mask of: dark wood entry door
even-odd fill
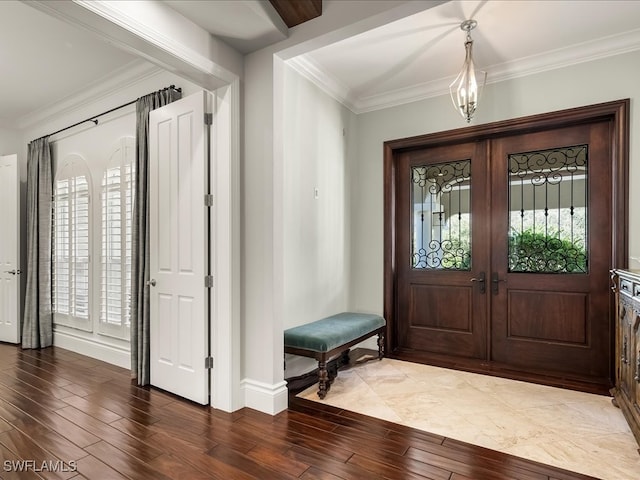
[[[398,292],[399,344],[408,349],[475,358],[486,358],[488,353],[487,336],[487,318],[486,271],[489,260],[489,230],[487,221],[488,177],[486,150],[481,142],[470,142],[461,144],[417,150],[402,154],[399,160],[398,183],[398,204],[401,210],[398,217]]]
[[[610,270],[613,234],[611,208],[611,149],[608,141],[609,123],[605,122],[510,137],[492,141],[492,253],[491,270],[493,278],[491,300],[491,360],[522,368],[567,373],[578,376],[604,378],[608,377],[611,335],[610,312]]]
[[[502,366],[515,371],[607,384],[610,373],[611,341],[609,271],[611,267],[613,229],[612,214],[612,148],[610,144],[610,121],[599,122],[458,144],[412,149],[397,156],[396,195],[396,349],[423,358],[465,358]]]

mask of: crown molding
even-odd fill
[[[327,74],[305,55],[300,55],[284,62],[305,78],[309,80],[326,93],[352,111],[356,113],[356,106],[353,101],[353,96],[347,86],[334,77]]]
[[[630,31],[581,43],[540,54],[486,68],[495,79],[492,83],[535,74],[553,70],[569,66],[632,52],[640,49],[640,29]]]
[[[512,79],[540,73],[635,51],[640,49],[640,29],[562,48],[541,54],[482,68],[488,72],[488,83],[496,83]],[[453,78],[443,78],[432,81],[368,96],[357,96],[341,82],[324,71],[306,56],[302,55],[286,62],[294,69],[353,112],[359,114],[389,108],[430,98],[449,94],[449,85]]]
[[[103,78],[84,89],[62,100],[46,106],[20,118],[17,123],[20,129],[27,129],[39,124],[55,120],[95,103],[112,95],[118,91],[138,84],[156,76],[165,73],[163,69],[143,61],[135,60],[117,70],[109,78]]]
[[[166,9],[162,14],[179,17],[183,24],[189,23],[187,29],[205,31],[160,2],[122,2],[111,0],[74,0],[68,1],[24,0],[34,7],[64,21],[85,29],[95,34],[118,47],[163,68],[186,78],[206,88],[214,89],[232,82],[238,76],[230,70],[216,63],[206,56],[185,43],[179,42],[157,28],[149,21],[145,23],[134,14],[137,7],[144,7]],[[232,64],[237,63],[232,69],[240,65],[240,55],[229,46],[207,34],[207,39],[215,44],[207,48],[219,48],[222,56]]]

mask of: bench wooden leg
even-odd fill
[[[349,352],[351,351],[348,349],[341,353],[340,357],[334,361],[327,364],[327,368],[329,377],[329,385],[332,385],[334,381],[338,374],[338,370],[344,366],[349,365],[350,361]]]
[[[377,343],[378,347],[378,358],[381,359],[384,357],[384,332],[379,332],[378,335]]]
[[[349,365],[350,363],[350,349],[346,349],[341,355],[339,364],[340,368],[342,366]]]
[[[321,400],[325,398],[330,384],[327,369],[326,361],[320,360],[318,363],[319,373],[318,371],[319,386],[318,395]]]
[[[337,377],[339,365],[336,360],[336,362],[331,363],[330,361],[327,365],[328,381],[328,385],[330,386],[333,382],[336,377]],[[331,388],[329,387],[326,389],[328,390]]]

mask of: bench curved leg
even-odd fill
[[[378,347],[378,358],[381,359],[384,357],[384,339],[385,337],[383,332],[379,332],[378,335],[377,343]]]
[[[326,361],[320,360],[318,363],[319,373],[318,371],[319,386],[318,395],[321,400],[325,398],[330,384],[329,381],[329,374],[328,376]]]

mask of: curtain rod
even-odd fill
[[[90,117],[86,119],[56,131],[48,135],[45,135],[45,137],[52,136],[74,127],[90,121],[97,125],[98,123],[97,118],[117,110],[136,103],[138,99],[137,99],[98,114]],[[160,92],[171,89],[177,90],[175,91],[180,92],[183,90],[180,87],[176,88],[175,85],[170,85],[170,86],[158,91]]]

